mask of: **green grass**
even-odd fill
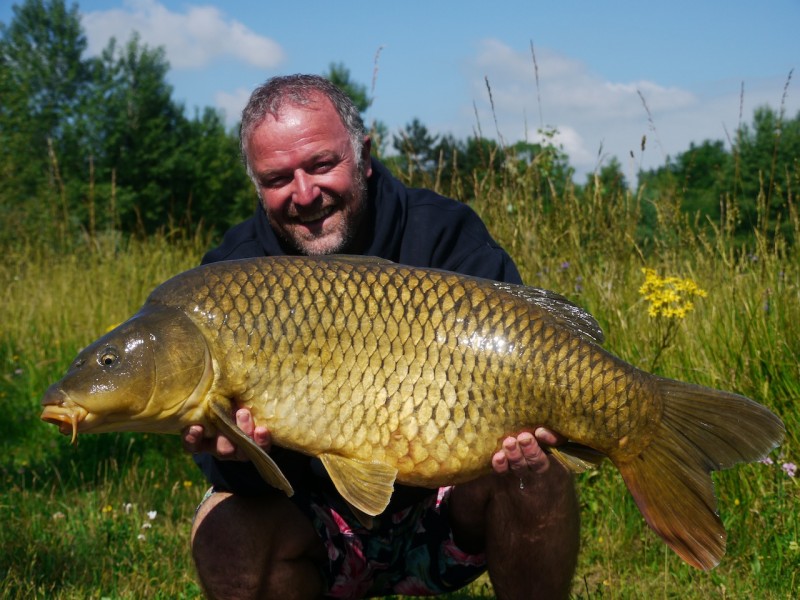
[[[60,377],[79,349],[133,313],[153,287],[170,276],[197,263],[206,242],[198,239],[170,241],[162,237],[142,242],[125,243],[113,235],[60,256],[45,248],[15,248],[0,270],[3,327],[0,337],[0,450],[0,582],[0,598],[194,598],[200,596],[187,549],[193,508],[206,487],[189,457],[181,450],[178,437],[120,434],[81,437],[76,447],[39,419],[39,399],[48,385]]]
[[[776,410],[787,424],[787,441],[773,456],[775,465],[751,464],[715,475],[721,514],[729,534],[728,553],[718,568],[706,574],[684,565],[645,525],[616,471],[609,465],[577,478],[582,510],[582,548],[573,590],[574,598],[795,598],[800,590],[800,482],[783,471],[782,462],[800,462],[798,439],[800,384],[800,250],[765,232],[755,232],[749,247],[739,247],[729,234],[728,223],[715,224],[716,229],[701,235],[673,210],[676,200],[667,198],[657,209],[660,225],[652,242],[636,241],[639,208],[636,196],[604,197],[598,192],[568,190],[548,207],[532,191],[530,174],[515,172],[479,182],[475,205],[497,238],[509,249],[528,283],[561,291],[594,313],[607,333],[606,347],[635,365],[650,369],[661,341],[639,293],[644,265],[665,274],[692,278],[709,293],[679,325],[677,335],[655,364],[659,374],[740,392]],[[77,243],[63,255],[44,247],[4,248],[6,259],[0,267],[0,399],[3,415],[0,425],[0,594],[5,598],[194,598],[199,596],[188,551],[190,522],[205,485],[175,436],[113,435],[81,436],[76,447],[39,418],[39,400],[46,387],[61,376],[79,349],[134,312],[157,283],[197,263],[209,240],[159,237],[142,241],[124,241],[114,236]],[[491,587],[484,578],[454,598],[491,597]],[[796,239],[800,240],[797,214],[790,212]]]

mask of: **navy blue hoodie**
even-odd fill
[[[407,265],[445,269],[468,275],[521,284],[521,278],[511,258],[491,237],[483,223],[472,209],[464,204],[423,189],[407,188],[376,160],[372,158],[372,174],[368,180],[368,208],[365,218],[366,235],[362,254],[379,257]],[[262,256],[284,255],[288,253],[271,228],[263,209],[259,206],[253,216],[230,229],[225,235],[221,245],[204,256],[202,263]],[[200,454],[194,458],[209,481],[217,488],[245,495],[258,495],[272,489],[261,478],[250,462],[220,461],[207,454]],[[273,448],[271,454],[298,493],[308,489],[332,491],[332,484],[319,461],[284,449]],[[397,485],[388,512],[398,510],[431,494],[430,490]]]

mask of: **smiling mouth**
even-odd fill
[[[304,214],[298,214],[296,217],[297,221],[302,224],[313,224],[323,220],[335,212],[335,206],[328,206],[312,212]]]

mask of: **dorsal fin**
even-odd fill
[[[326,255],[315,257],[320,260],[328,260],[353,264],[354,265],[400,265],[390,260],[376,256],[364,255],[333,254],[331,255]]]
[[[541,288],[500,282],[491,282],[498,289],[504,291],[535,305],[546,311],[561,325],[597,344],[602,344],[605,338],[602,329],[593,316],[585,310],[558,293]]]

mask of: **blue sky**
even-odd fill
[[[381,119],[394,133],[416,116],[431,130],[466,138],[479,127],[484,135],[512,142],[522,139],[536,141],[539,127],[554,128],[580,179],[610,157],[616,155],[630,179],[639,167],[649,168],[705,139],[728,140],[741,120],[749,124],[755,107],[766,103],[779,110],[790,70],[800,67],[800,0],[659,2],[550,0],[371,1],[167,0],[79,0],[90,53],[98,53],[112,35],[124,42],[136,28],[147,45],[165,45],[175,97],[189,108],[211,106],[224,110],[229,123],[234,124],[250,90],[271,75],[300,72],[323,73],[331,62],[344,62],[355,80],[369,86],[375,99],[366,120]],[[786,92],[784,107],[790,118],[800,111],[800,73],[795,72]],[[0,21],[9,22],[12,0],[0,0]],[[486,87],[487,78],[492,90],[493,116]],[[537,88],[531,43],[535,52],[539,84]],[[643,135],[648,136],[644,153],[640,148]]]

